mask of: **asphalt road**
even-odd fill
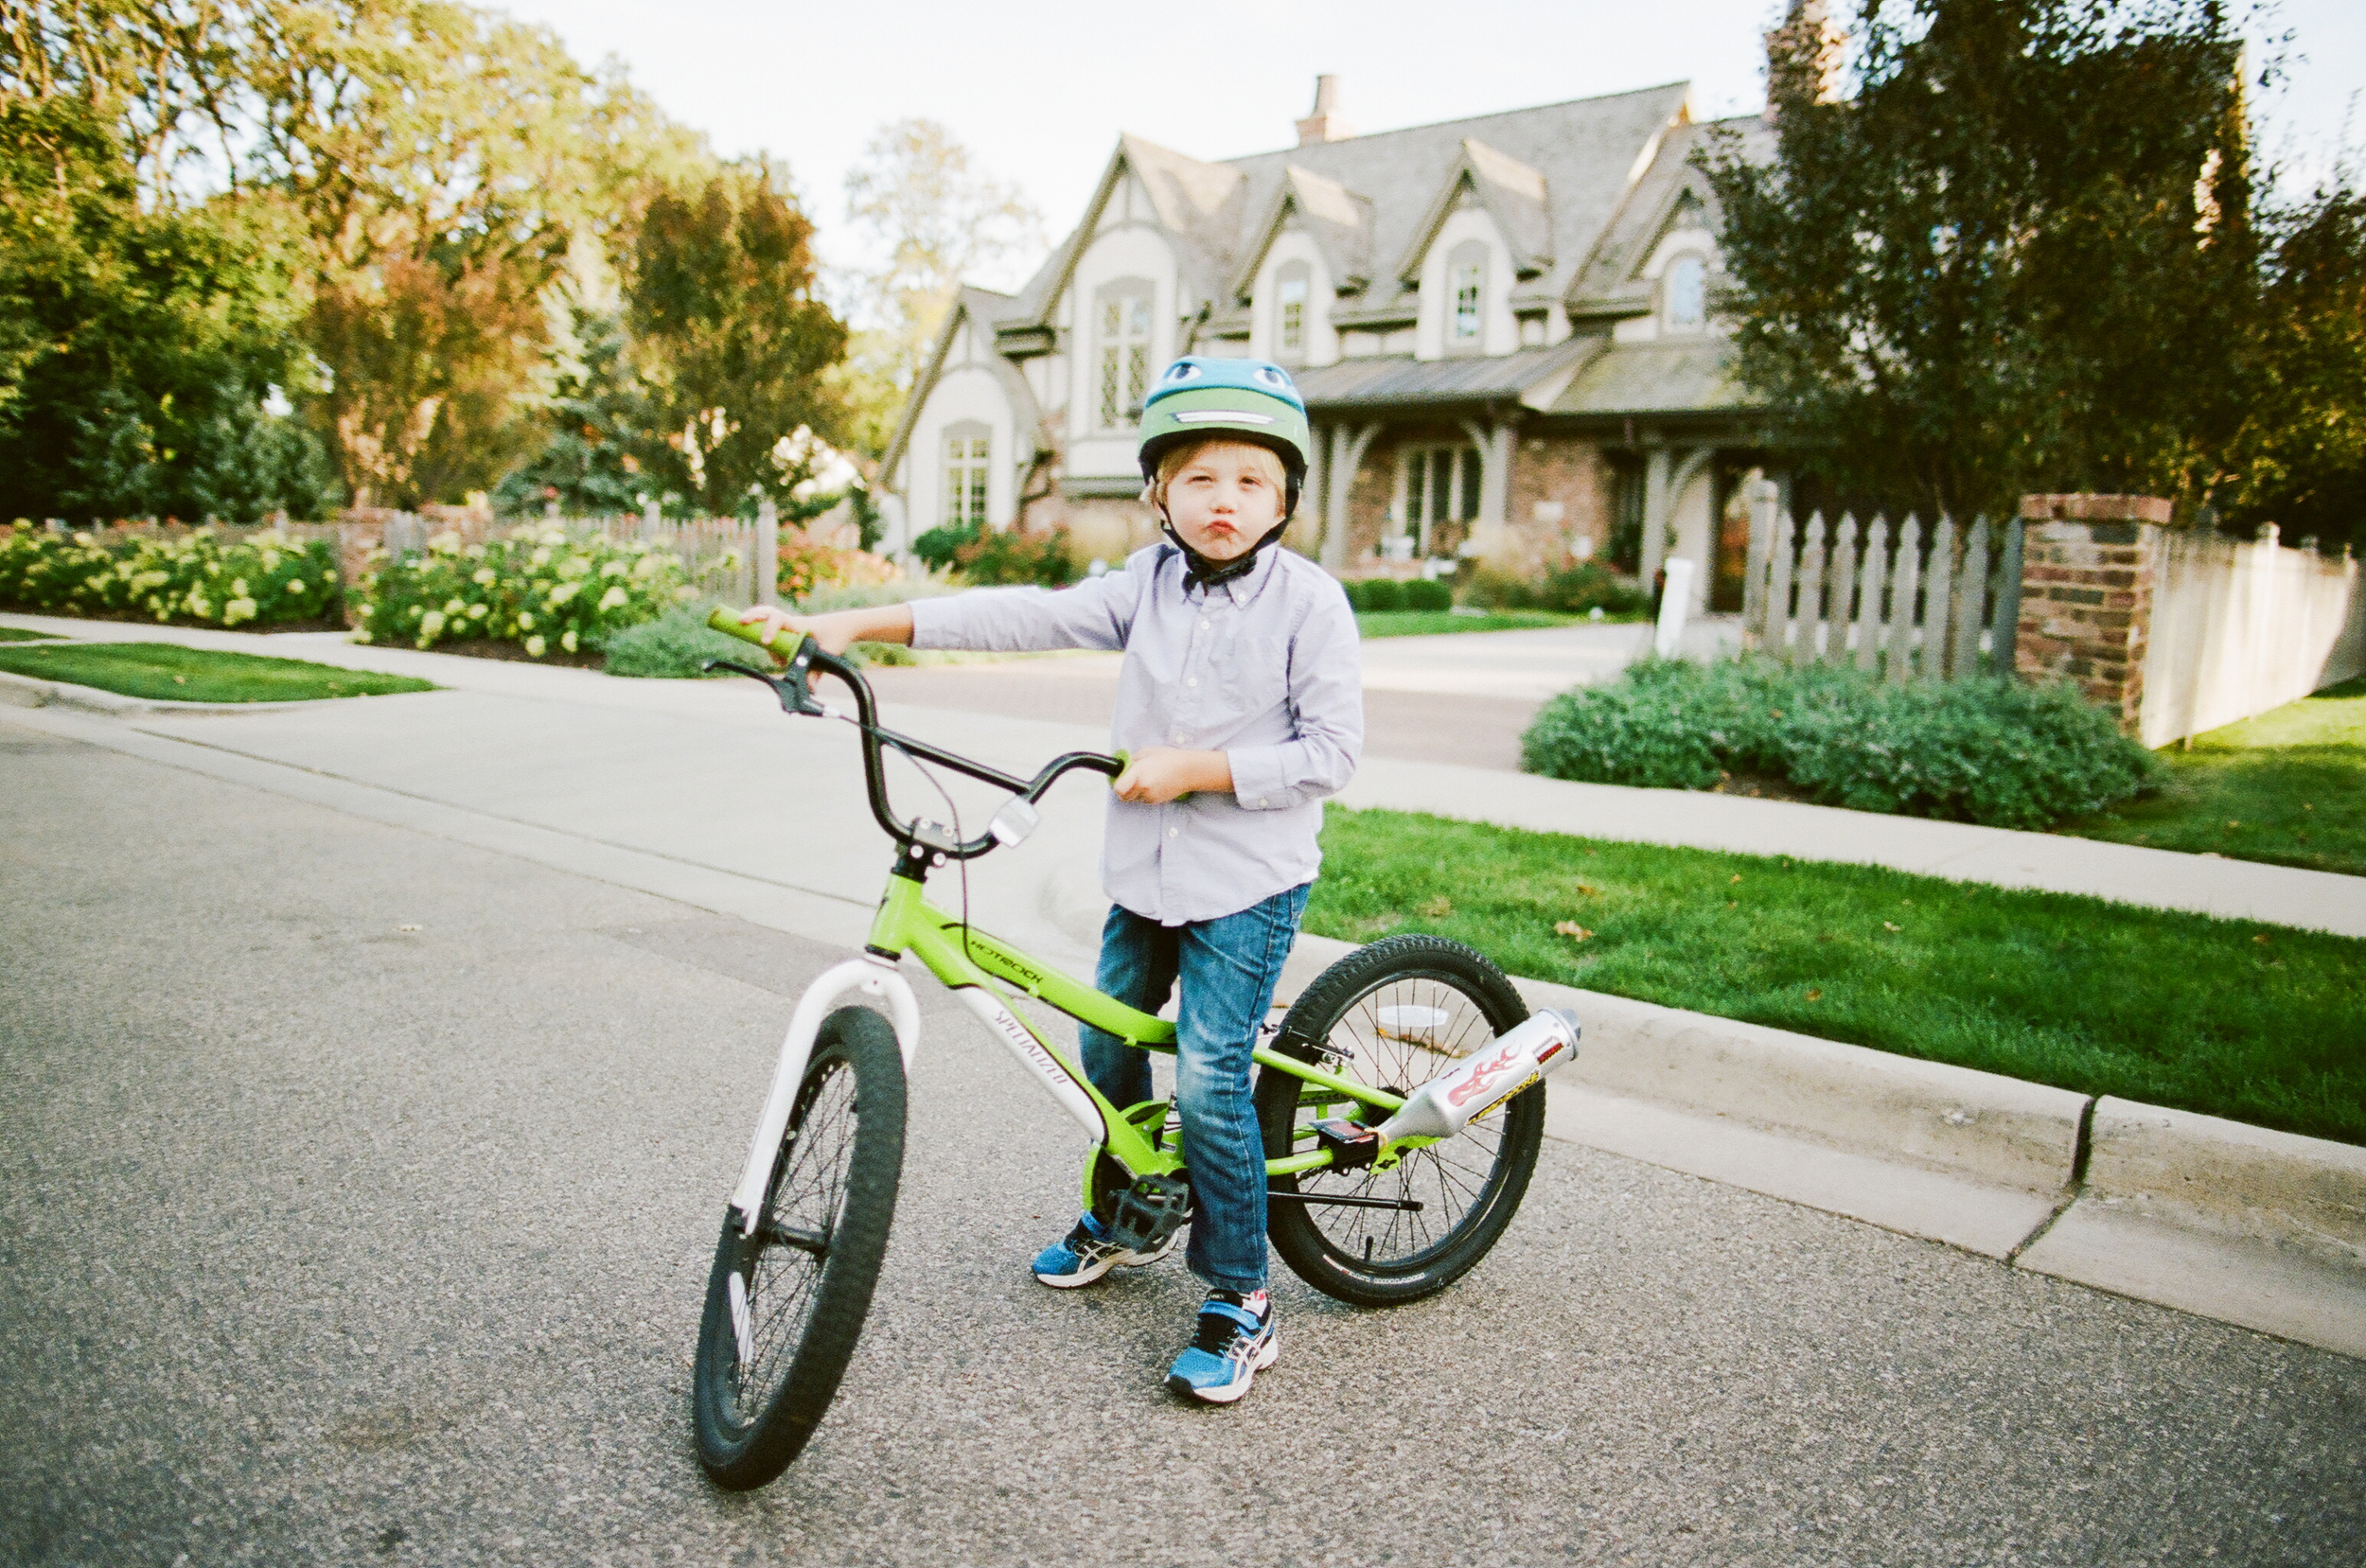
[[[877,1307],[834,1412],[796,1468],[753,1497],[717,1494],[696,1469],[685,1418],[689,1356],[710,1244],[793,994],[833,954],[808,942],[586,879],[16,728],[0,718],[0,1559],[12,1563],[2354,1563],[2366,1530],[2366,1365],[2002,1267],[1944,1248],[1564,1144],[1548,1143],[1527,1205],[1492,1259],[1443,1297],[1389,1313],[1353,1312],[1280,1277],[1283,1359],[1240,1408],[1186,1408],[1158,1386],[1198,1294],[1173,1262],[1070,1296],[1033,1285],[1024,1260],[1070,1217],[1081,1141],[968,1018],[928,989],[906,1187]]]

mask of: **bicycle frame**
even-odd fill
[[[880,749],[887,744],[1009,790],[1031,805],[1065,772],[1084,768],[1115,775],[1123,759],[1079,752],[1055,759],[1026,782],[878,726],[873,695],[855,668],[802,637],[790,647],[764,643],[725,611],[716,610],[709,625],[766,647],[788,661],[780,675],[710,661],[767,682],[789,714],[850,718],[809,695],[809,671],[831,674],[855,695],[873,814],[900,848],[861,958],[834,966],[799,1000],[731,1207],[745,1236],[755,1230],[786,1129],[821,1025],[842,996],[857,992],[886,1000],[908,1072],[915,1062],[919,1034],[917,1000],[896,964],[908,951],[951,991],[1132,1177],[1172,1174],[1185,1164],[1180,1148],[1160,1146],[1159,1102],[1121,1109],[1108,1102],[1068,1056],[1014,1010],[998,981],[1139,1048],[1174,1052],[1174,1025],[1128,1006],[927,903],[923,884],[929,870],[986,854],[1004,840],[997,828],[964,843],[933,822],[897,819],[888,802]],[[1387,1115],[1403,1107],[1404,1099],[1258,1044],[1252,1060]],[[1318,1149],[1266,1161],[1269,1177],[1322,1169],[1333,1161],[1329,1150]],[[1382,1157],[1435,1140],[1412,1136],[1393,1143]]]
[[[1133,1177],[1172,1174],[1185,1164],[1181,1149],[1153,1142],[1158,1127],[1142,1125],[1145,1107],[1118,1108],[1097,1090],[1068,1052],[1049,1039],[1014,1008],[997,981],[1139,1048],[1172,1054],[1176,1048],[1174,1024],[1136,1010],[928,903],[920,881],[893,874],[873,922],[864,955],[826,971],[801,997],[783,1047],[769,1093],[732,1202],[745,1234],[752,1234],[815,1037],[829,1011],[851,992],[886,999],[908,1071],[916,1058],[919,1034],[917,1001],[896,960],[908,951],[969,1009],[1068,1113]],[[1253,1060],[1388,1115],[1403,1106],[1403,1098],[1257,1045]],[[1328,1151],[1315,1150],[1265,1161],[1268,1176],[1319,1170],[1333,1161]]]

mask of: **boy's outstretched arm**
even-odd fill
[[[785,630],[812,636],[826,653],[839,656],[854,642],[909,644],[914,620],[909,605],[897,604],[811,615],[793,615],[773,607],[755,607],[739,617],[743,625],[759,625],[768,643]]]

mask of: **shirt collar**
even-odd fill
[[[1249,604],[1263,588],[1277,568],[1275,558],[1286,546],[1279,538],[1261,550],[1256,563],[1248,573],[1210,590],[1204,590],[1202,603],[1209,592],[1224,595],[1237,608]],[[1170,539],[1163,543],[1169,558],[1174,561],[1179,584],[1186,573],[1188,564],[1182,551]],[[1192,595],[1187,586],[1183,590],[1187,603]]]

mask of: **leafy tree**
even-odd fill
[[[1853,91],[1832,93],[1815,29],[1788,28],[1770,41],[1770,97],[1780,137],[1764,162],[1729,132],[1702,157],[1721,205],[1739,373],[1785,416],[1810,469],[1841,491],[1961,514],[2006,507],[2023,491],[2089,488],[2198,496],[2214,482],[2216,458],[2240,416],[2237,369],[2258,284],[2236,37],[2220,6],[2191,0],[1862,0],[1851,35]]]
[[[762,494],[782,502],[808,475],[800,430],[832,440],[841,421],[841,409],[822,375],[844,352],[847,328],[816,294],[811,227],[769,163],[728,166],[697,190],[662,190],[648,201],[626,266],[626,321],[648,399],[651,422],[666,441],[649,465],[662,485],[698,509],[732,514]]]
[[[877,258],[859,277],[857,308],[864,325],[852,345],[845,379],[857,445],[874,454],[883,449],[901,404],[964,277],[1041,246],[1042,218],[1017,188],[973,168],[967,150],[939,122],[916,117],[880,127],[846,176],[847,217]]]
[[[2243,384],[2245,417],[2227,452],[2222,494],[2226,521],[2248,532],[2267,523],[2278,523],[2287,543],[2315,536],[2322,545],[2366,544],[2366,199],[2338,180],[2291,209],[2269,216],[2273,237],[2261,311],[2251,338]]]
[[[265,407],[274,387],[299,387],[308,371],[291,337],[305,302],[300,258],[285,209],[270,199],[225,195],[195,207],[144,203],[102,84],[54,73],[9,81],[0,93],[0,516],[256,518],[279,508],[314,515],[335,500],[317,442],[303,427]]]

